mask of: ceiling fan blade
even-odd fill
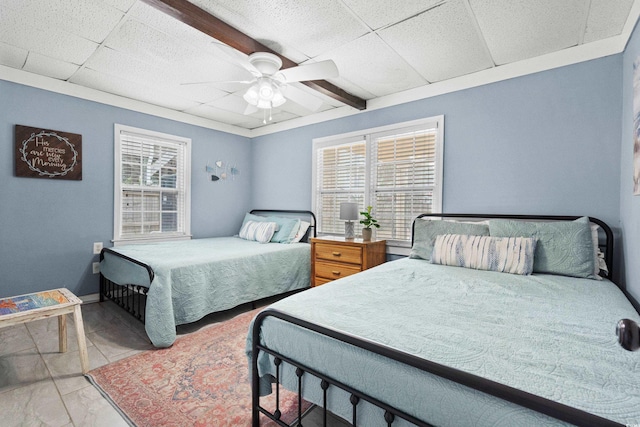
[[[294,86],[289,85],[284,87],[281,89],[285,98],[313,112],[317,111],[323,104],[322,100]]]
[[[248,84],[252,83],[256,81],[255,79],[251,80],[245,80],[231,81],[227,80],[221,81],[212,81],[196,82],[180,83],[180,85],[200,85],[219,84],[217,85],[224,84]]]
[[[255,113],[260,110],[256,107],[252,105],[248,104],[245,109],[243,113],[245,115],[250,115]]]
[[[283,77],[286,83],[313,80],[322,80],[328,78],[337,77],[339,74],[338,70],[335,64],[331,59],[319,62],[301,65],[279,71],[277,74]]]
[[[240,66],[250,72],[253,76],[259,77],[263,74],[254,66],[249,62],[247,54],[245,55],[233,48],[224,44],[218,43],[213,43],[212,46],[224,59],[232,63]]]

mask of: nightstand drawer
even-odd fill
[[[316,277],[320,277],[330,279],[337,279],[361,272],[360,266],[354,266],[318,261],[315,265],[315,273]]]
[[[316,259],[327,260],[331,260],[337,262],[361,265],[362,261],[362,249],[359,247],[351,247],[343,245],[337,245],[321,243],[316,243],[315,252]]]
[[[315,286],[320,286],[333,281],[333,279],[322,278],[320,277],[315,277]]]

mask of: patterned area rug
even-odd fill
[[[196,426],[235,427],[251,425],[251,391],[247,359],[245,355],[245,342],[250,321],[259,310],[254,310],[180,338],[170,348],[151,350],[90,371],[88,375],[96,387],[137,427],[179,426]],[[283,421],[290,423],[297,417],[297,396],[281,389],[281,408]],[[274,425],[265,417],[260,424],[266,426]],[[275,407],[269,402],[260,401],[262,406]],[[310,405],[303,402],[303,412]]]

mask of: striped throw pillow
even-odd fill
[[[536,239],[529,237],[501,237],[466,235],[452,234],[436,235],[430,263],[454,266],[524,275],[532,274]]]
[[[276,230],[277,226],[276,222],[267,222],[251,221],[247,221],[243,226],[239,233],[239,237],[243,239],[253,241],[257,241],[261,243],[269,243]]]

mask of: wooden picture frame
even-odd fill
[[[82,136],[78,134],[25,126],[21,125],[15,125],[15,177],[27,177],[72,180],[82,180]]]

